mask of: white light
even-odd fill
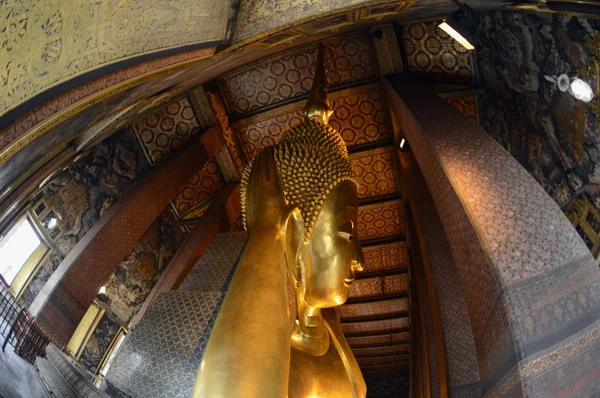
[[[51,218],[48,223],[48,229],[53,229],[57,224],[57,219],[55,218]]]
[[[475,49],[473,45],[465,38],[458,32],[449,25],[444,21],[438,26],[447,33],[458,42],[466,49],[469,50],[473,50]]]
[[[104,286],[102,286],[99,291],[98,293],[99,295],[104,294],[105,296],[106,292],[106,287]]]
[[[28,220],[24,220],[20,226],[1,242],[0,253],[0,272],[8,284],[11,284],[18,273],[29,257],[40,244],[40,240]]]
[[[576,77],[571,84],[571,91],[574,97],[579,100],[585,102],[589,102],[595,97],[592,90],[588,83]]]
[[[402,138],[399,146],[400,146],[401,149],[404,147],[405,143],[406,142],[404,138]]]

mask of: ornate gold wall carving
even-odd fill
[[[42,2],[30,0],[4,2],[2,8],[5,17],[0,20],[0,29],[4,34],[4,45],[0,46],[0,58],[2,65],[0,92],[0,114],[10,110],[38,94],[68,80],[113,63],[140,56],[189,45],[202,45],[225,40],[228,35],[228,21],[232,14],[231,1],[197,0],[186,0],[175,2],[163,2],[155,0],[139,1],[130,0],[117,2],[102,0],[91,2],[83,0],[62,1],[58,0],[49,0]]]

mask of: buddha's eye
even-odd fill
[[[340,236],[350,241],[354,240],[353,239],[353,235],[347,232],[340,231],[340,232],[336,233]]]

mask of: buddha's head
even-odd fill
[[[284,194],[286,205],[289,209],[297,209],[300,217],[291,217],[286,222],[289,236],[286,240],[286,255],[291,272],[297,283],[304,286],[303,300],[312,308],[324,308],[338,306],[344,303],[348,297],[349,285],[355,277],[355,271],[363,270],[363,256],[356,230],[358,209],[357,180],[347,155],[347,149],[339,133],[322,123],[313,120],[301,124],[287,131],[272,151],[280,183]],[[247,186],[252,165],[252,161],[246,168],[242,180],[242,203],[244,216]]]

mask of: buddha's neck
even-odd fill
[[[312,307],[305,302],[304,298],[303,289],[298,289],[302,291],[297,291],[297,295],[298,317],[292,337],[292,346],[311,355],[320,356],[325,354],[329,347],[329,334],[322,314],[320,309]]]

